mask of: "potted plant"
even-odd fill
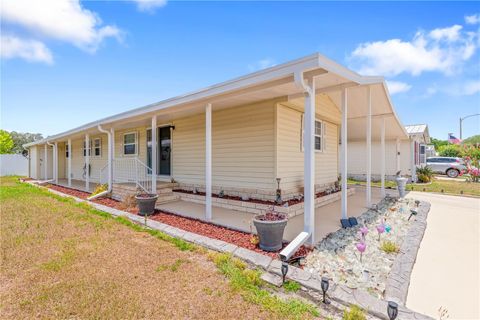
[[[263,214],[258,215],[254,217],[253,222],[258,234],[259,240],[259,246],[262,250],[269,251],[277,251],[282,248],[282,243],[284,231],[285,227],[287,223],[287,215],[277,212],[273,206],[272,209]]]
[[[142,193],[135,195],[136,202],[139,209],[139,215],[144,216],[146,216],[154,213],[155,208],[155,204],[158,198],[157,194]]]

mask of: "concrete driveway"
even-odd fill
[[[480,319],[480,199],[415,192],[409,192],[408,197],[427,201],[431,203],[431,210],[428,217],[426,230],[413,271],[407,299],[407,307],[438,319],[438,310],[441,306],[447,309],[451,319]]]

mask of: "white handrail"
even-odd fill
[[[152,181],[150,173],[151,169],[144,163],[136,157],[134,158],[127,158],[115,159],[113,163],[114,165],[114,172],[113,179],[115,183],[135,183],[137,187],[138,187],[147,193],[155,193],[152,189]]]

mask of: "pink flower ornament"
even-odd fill
[[[360,242],[356,244],[356,246],[357,250],[360,252],[360,263],[362,260],[363,252],[365,252],[367,246],[365,242]]]
[[[379,241],[380,239],[380,235],[385,232],[385,224],[381,223],[383,224],[381,224],[377,226],[376,227],[377,231],[379,235]]]

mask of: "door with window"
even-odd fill
[[[157,175],[165,175],[169,176],[171,173],[171,130],[169,126],[167,127],[161,127],[157,128]],[[148,167],[152,168],[152,130],[147,128],[147,163]]]

